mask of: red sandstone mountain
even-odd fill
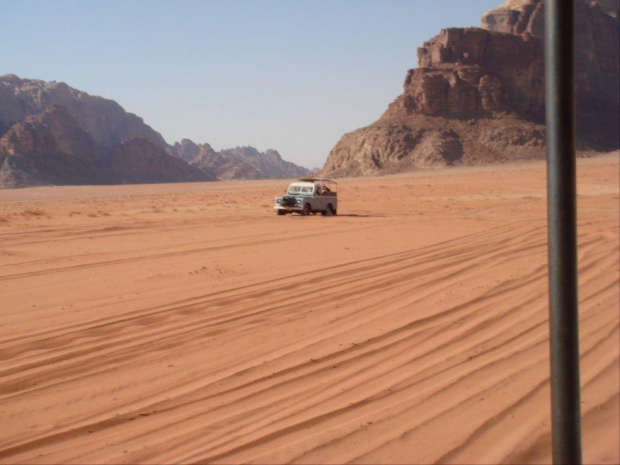
[[[105,161],[106,166],[104,171],[122,183],[149,183],[215,181],[216,177],[188,164],[182,160],[168,154],[160,147],[151,142],[141,138],[130,138],[118,143],[113,147]]]
[[[145,124],[141,118],[124,110],[117,102],[97,96],[93,96],[73,88],[62,82],[47,82],[39,80],[23,79],[11,74],[0,76],[0,135],[5,133],[12,125],[23,120],[28,116],[37,115],[53,104],[67,108],[79,126],[88,132],[97,144],[107,148],[128,138],[137,137],[144,138],[165,149],[167,145],[163,137],[149,126]]]
[[[323,175],[346,176],[397,172],[421,167],[442,166],[455,163],[478,164],[544,157],[544,76],[542,0],[510,0],[483,16],[483,28],[445,29],[418,49],[418,68],[407,72],[403,94],[396,99],[376,123],[343,136],[331,152],[323,168]],[[576,0],[576,68],[578,133],[580,145],[602,150],[618,148],[618,15],[608,14],[595,3],[591,5],[581,0]]]
[[[97,184],[108,179],[103,179],[96,166],[96,160],[99,156],[99,150],[89,133],[80,128],[69,112],[64,107],[50,106],[39,115],[26,117],[22,122],[14,124],[9,131],[0,138],[0,187],[8,188],[35,185],[58,184]]]
[[[145,124],[141,118],[127,112],[116,102],[79,91],[63,83],[21,79],[14,75],[0,76],[0,188],[24,187],[36,185],[100,184],[207,181],[215,178],[166,153],[167,145],[161,135]]]
[[[42,185],[99,184],[204,181],[215,179],[201,171],[168,154],[160,147],[147,139],[139,138],[127,139],[114,145],[109,151],[96,143],[90,133],[80,127],[67,108],[57,105],[50,105],[38,115],[28,116],[22,121],[14,124],[0,139],[0,188],[9,188]]]

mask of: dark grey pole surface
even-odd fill
[[[574,25],[572,0],[545,0],[545,59],[547,150],[548,234],[551,378],[552,430],[553,462],[557,464],[582,464],[578,323],[576,195],[574,78]]]

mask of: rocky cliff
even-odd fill
[[[142,138],[130,138],[122,141],[114,146],[104,161],[104,171],[120,183],[149,183],[215,181],[216,177],[197,168],[189,165],[184,161],[170,155],[157,145],[152,142]]]
[[[604,2],[592,0],[582,1],[575,1],[575,72],[577,115],[577,124],[582,138],[601,146],[611,146],[618,141],[618,117],[619,83],[618,78],[620,65],[618,44],[619,38],[618,1]],[[542,0],[508,0],[498,8],[485,13],[482,18],[482,27],[493,31],[527,37],[533,36],[541,40],[544,38],[544,5]]]
[[[149,126],[145,124],[141,118],[124,110],[117,102],[97,96],[93,96],[73,88],[62,82],[47,82],[39,80],[23,79],[11,74],[0,76],[0,135],[7,131],[14,123],[21,121],[28,116],[39,114],[51,105],[63,106],[70,112],[79,126],[90,133],[96,143],[105,148],[109,148],[119,142],[132,137],[142,137],[165,149],[167,145],[163,137]]]
[[[445,29],[437,36],[418,49],[418,62],[419,68],[408,72],[404,87],[405,91],[396,105],[391,108],[396,115],[401,108],[408,112],[455,117],[474,117],[502,111],[510,111],[540,119],[544,108],[543,77],[544,63],[540,40],[529,36],[521,37],[516,35],[495,33],[483,29],[472,28],[468,29]]]
[[[208,144],[197,144],[188,139],[183,139],[180,143],[176,142],[171,152],[176,156],[186,161],[192,165],[206,172],[211,172],[219,179],[225,180],[236,179],[251,179],[284,178],[307,176],[311,171],[293,163],[283,160],[278,152],[270,149],[265,152],[260,152],[252,147],[238,147],[217,152]]]
[[[182,161],[167,154],[162,148],[150,141],[142,138],[127,139],[114,145],[110,150],[96,143],[92,135],[81,127],[66,107],[52,104],[39,114],[26,117],[23,121],[15,123],[0,139],[0,188],[10,188],[43,185],[65,185],[205,181],[215,179]]]
[[[323,169],[323,175],[344,176],[396,172],[420,167],[443,166],[456,163],[475,164],[544,157],[544,62],[542,36],[544,26],[542,0],[509,0],[495,10],[485,13],[482,20],[483,28],[445,29],[418,49],[418,68],[409,71],[405,78],[403,94],[398,97],[376,123],[343,136],[331,152]],[[618,19],[601,9],[597,4],[576,0],[576,43],[577,118],[580,144],[598,149],[616,149],[618,145]]]
[[[79,127],[76,121],[64,107],[51,106],[38,115],[27,117],[21,122],[15,124],[0,139],[0,187],[9,188],[36,185],[61,184],[98,184],[109,180],[98,171],[96,162],[100,155],[98,147],[89,133]]]

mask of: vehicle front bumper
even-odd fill
[[[304,207],[295,205],[296,206],[285,206],[277,204],[275,204],[274,207],[275,210],[294,211],[301,211],[304,209],[302,208]]]

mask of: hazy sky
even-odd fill
[[[77,89],[117,101],[125,110],[139,115],[171,144],[184,138],[209,143],[217,150],[250,144],[262,151],[273,147],[286,159],[310,168],[322,166],[329,152],[343,134],[374,122],[400,93],[407,70],[417,66],[417,48],[445,27],[479,26],[482,13],[499,5],[502,0],[336,0],[242,1],[74,0],[0,0],[0,74],[13,73],[23,78],[63,81]]]

